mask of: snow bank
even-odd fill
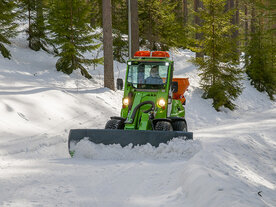
[[[186,160],[192,157],[200,150],[201,146],[199,140],[188,140],[186,141],[180,138],[175,138],[167,144],[161,143],[157,148],[152,146],[149,144],[140,146],[136,146],[130,145],[123,147],[117,144],[111,145],[95,144],[86,139],[81,140],[75,147],[75,153],[74,157],[79,158],[86,158],[98,160]]]

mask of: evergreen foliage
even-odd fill
[[[59,58],[56,64],[57,71],[61,71],[67,74],[71,74],[75,70],[80,69],[82,75],[89,79],[93,77],[88,73],[88,72],[85,66],[89,66],[93,64],[97,64],[102,63],[103,59],[101,58],[86,58],[84,55],[100,47],[100,43],[95,43],[95,39],[99,39],[99,35],[90,27],[90,14],[91,8],[86,0],[53,0],[50,4],[49,16],[48,21],[49,25],[49,29],[52,35],[51,41],[55,45],[57,45],[58,53]]]
[[[30,41],[31,49],[37,51],[41,49],[48,51],[46,48],[47,44],[46,30],[44,12],[45,14],[45,2],[42,0],[36,0],[35,3],[35,17],[32,25],[32,34],[30,34]]]
[[[102,27],[102,0],[89,0],[90,8],[91,8],[90,17],[90,24],[93,29],[95,29],[99,27]]]
[[[112,18],[113,38],[113,52],[114,60],[115,60],[119,62],[125,62],[125,58],[128,57],[128,38],[126,38],[126,35],[128,35],[128,8],[127,1],[116,0],[112,0]]]
[[[45,21],[47,6],[46,7],[47,1],[48,0],[20,0],[18,3],[18,7],[20,8],[21,12],[21,18],[28,21],[28,28],[26,31],[28,35],[29,47],[30,48],[35,51],[40,51],[38,50],[42,49],[47,52],[49,52],[47,48],[45,47],[49,44],[47,42],[48,40],[46,34],[46,28]]]
[[[196,27],[198,33],[202,33],[203,38],[199,40],[195,40],[197,47],[193,49],[196,51],[205,54],[205,56],[196,58],[192,61],[197,65],[201,71],[200,75],[201,77],[201,87],[203,88],[204,92],[203,98],[208,98],[213,99],[213,105],[215,109],[219,111],[222,106],[233,110],[235,107],[233,100],[239,96],[242,90],[240,82],[241,77],[240,75],[242,71],[237,67],[238,63],[235,53],[232,48],[233,42],[232,34],[236,27],[230,22],[233,12],[233,11],[225,12],[225,0],[203,0],[204,9],[200,9],[198,13],[199,16],[202,21],[202,25]]]
[[[273,16],[271,12],[266,12],[261,8],[256,9],[255,21],[252,21],[251,26],[253,29],[251,33],[249,42],[246,48],[246,57],[247,59],[245,67],[247,73],[251,81],[251,84],[258,90],[262,92],[266,91],[272,101],[276,92],[276,38],[275,31],[273,28]]]
[[[0,51],[3,57],[6,58],[10,59],[11,57],[11,55],[9,51],[5,46],[5,44],[10,44],[12,43],[8,40],[13,37],[17,34],[17,30],[16,29],[18,25],[15,23],[16,15],[17,17],[17,12],[15,12],[15,5],[14,1],[10,0],[1,0],[0,3]]]
[[[151,50],[168,50],[172,48],[188,48],[197,53],[197,58],[192,61],[200,68],[201,85],[205,92],[203,97],[213,99],[213,104],[216,110],[223,106],[233,110],[235,106],[232,101],[241,93],[241,84],[239,83],[241,71],[238,67],[240,52],[245,53],[245,70],[252,83],[258,90],[267,92],[271,99],[275,99],[276,89],[276,0],[166,0],[138,0],[139,31],[136,40],[140,39],[140,48]],[[57,70],[70,74],[75,70],[79,69],[84,77],[91,78],[86,68],[91,65],[95,68],[97,64],[102,64],[104,59],[99,57],[101,49],[100,47],[103,37],[99,32],[102,27],[102,0],[0,0],[0,51],[3,57],[11,59],[11,55],[5,46],[10,43],[10,39],[17,34],[17,25],[14,20],[27,21],[28,25],[27,33],[30,48],[36,51],[42,49],[48,52],[48,45],[53,46],[56,54],[59,58],[56,64]],[[123,63],[128,55],[128,0],[112,0],[112,15],[113,53],[114,59]],[[244,23],[244,28],[238,28],[240,21]],[[200,8],[196,15],[191,11]],[[96,50],[94,57],[89,53]],[[239,48],[240,42],[244,46]],[[134,45],[137,47],[137,40]]]
[[[170,47],[182,47],[186,45],[185,30],[183,26],[176,16],[175,12],[178,5],[178,1],[167,1],[145,0],[138,0],[139,8],[139,30],[141,39],[140,46],[143,46],[151,50],[169,50]]]
[[[168,50],[173,47],[179,47],[186,48],[187,42],[188,27],[184,26],[183,21],[184,15],[182,9],[183,4],[182,0],[172,0],[168,1],[152,0],[138,0],[139,18],[139,25],[140,47],[144,47],[145,49],[156,50]],[[124,0],[112,0],[112,17],[113,39],[113,50],[114,60],[121,62],[125,62],[125,59],[128,55],[128,4],[127,6],[128,1]],[[92,5],[91,22],[94,28],[102,26],[101,13],[101,1],[97,0],[90,0],[90,4]]]
[[[125,59],[128,55],[128,40],[125,35],[128,35],[128,14],[127,1],[123,0],[112,0],[112,18],[113,40],[113,52],[114,60],[118,61],[119,62],[125,62]],[[92,9],[90,14],[91,22],[91,27],[95,29],[98,28],[102,28],[102,1],[100,0],[90,0],[89,3],[90,4]],[[100,42],[103,42],[102,38]]]

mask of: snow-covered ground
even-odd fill
[[[0,108],[1,112],[0,131],[0,206],[90,206],[119,207],[126,206],[219,207],[261,206],[276,207],[276,104],[268,99],[267,95],[256,91],[245,77],[243,94],[237,99],[238,110],[232,111],[216,112],[211,105],[211,101],[201,99],[202,91],[199,87],[199,79],[197,70],[188,60],[193,54],[188,51],[173,51],[176,73],[178,77],[190,77],[190,85],[187,95],[186,116],[190,132],[194,131],[194,140],[185,142],[180,140],[175,140],[156,149],[148,145],[132,149],[113,146],[106,147],[85,142],[81,143],[84,150],[71,159],[67,150],[68,130],[72,128],[103,128],[109,117],[120,114],[122,91],[111,91],[102,87],[102,66],[93,71],[94,81],[86,80],[76,73],[70,77],[55,70],[55,58],[44,52],[35,52],[28,49],[22,38],[17,38],[10,48],[13,60],[7,60],[0,57]],[[115,77],[124,77],[124,65],[115,63]]]

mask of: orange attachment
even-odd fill
[[[173,78],[173,81],[178,82],[178,91],[175,93],[173,93],[173,99],[176,99],[181,101],[183,105],[183,103],[184,103],[186,99],[185,100],[184,94],[187,89],[189,85],[189,81],[188,78]]]
[[[150,51],[137,51],[136,53],[135,51],[134,57],[150,57]]]
[[[169,58],[170,56],[168,52],[162,51],[156,51],[152,52],[152,57],[158,57]]]

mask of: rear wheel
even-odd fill
[[[162,121],[158,121],[160,122],[157,122],[155,126],[155,130],[160,131],[173,131],[173,128],[170,122]]]
[[[105,129],[124,129],[124,122],[122,120],[112,119],[108,121],[105,126]]]
[[[185,121],[183,120],[176,120],[178,121],[174,121],[172,124],[173,130],[176,131],[182,131],[186,132],[188,131],[187,129],[187,125]]]

